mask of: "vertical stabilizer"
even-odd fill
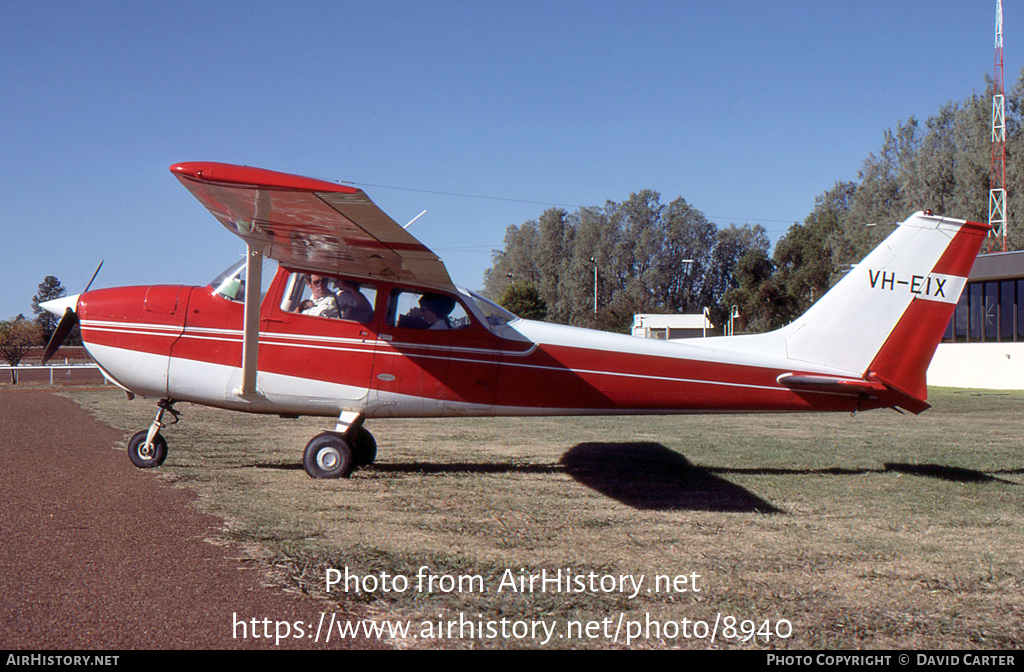
[[[827,367],[878,382],[923,402],[926,397],[925,372],[955,308],[979,249],[989,229],[987,225],[916,213],[904,222],[886,239],[801,317],[784,330],[786,355],[789,359]]]

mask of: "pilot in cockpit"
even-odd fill
[[[304,300],[299,306],[300,312],[307,315],[334,318],[339,318],[341,314],[336,296],[330,291],[327,278],[319,275],[309,275],[306,279],[307,284],[310,288],[313,298]]]

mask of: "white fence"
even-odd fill
[[[17,372],[27,371],[36,372],[47,370],[49,371],[49,384],[54,385],[54,370],[66,370],[70,382],[71,371],[82,370],[100,370],[97,364],[64,364],[62,365],[47,365],[43,366],[39,365],[0,366],[0,372],[5,372],[14,371],[17,377]],[[107,385],[107,380],[104,375],[102,384]]]

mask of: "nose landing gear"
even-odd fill
[[[158,411],[154,420],[149,429],[138,432],[130,440],[128,446],[128,455],[133,464],[140,469],[159,467],[167,457],[167,442],[158,431],[162,428],[177,423],[181,414],[173,409],[174,400],[163,399],[158,402]],[[174,418],[173,422],[163,424],[163,416],[165,411],[170,412]]]

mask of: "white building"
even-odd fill
[[[706,316],[701,314],[635,314],[631,332],[633,336],[666,340],[682,339],[706,336],[715,327]]]
[[[927,373],[927,381],[930,386],[1024,390],[1024,251],[978,255],[944,337],[937,349]]]

